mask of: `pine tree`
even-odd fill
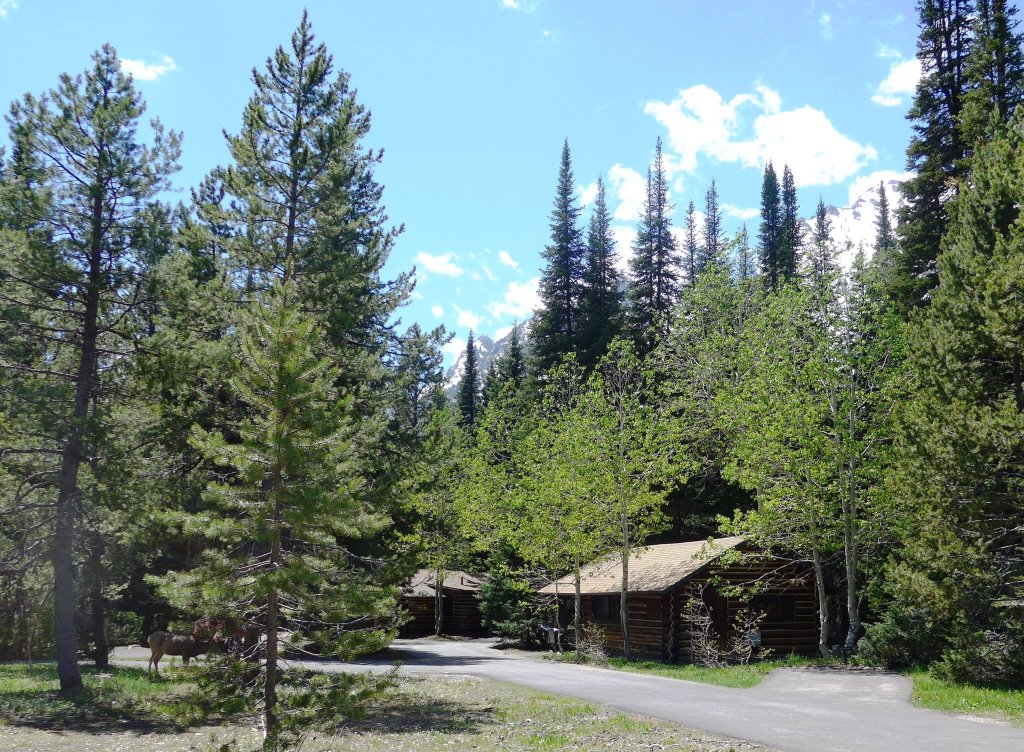
[[[701,261],[701,250],[698,242],[697,227],[697,220],[694,202],[691,200],[688,205],[684,223],[684,246],[682,255],[687,285],[692,288],[696,285],[699,275],[702,270]]]
[[[879,183],[878,219],[876,221],[876,232],[872,264],[878,269],[882,285],[886,289],[890,289],[890,279],[895,273],[897,242],[895,231],[892,224],[892,215],[884,182]]]
[[[1008,123],[1024,96],[1024,36],[1018,31],[1017,8],[1003,0],[976,0],[971,42],[964,72],[966,88],[962,98],[962,108],[958,125],[964,145],[971,152],[979,142],[987,141],[995,135],[993,128]]]
[[[889,293],[901,306],[908,307],[924,303],[937,281],[936,260],[948,221],[946,202],[959,191],[958,184],[965,174],[967,149],[958,126],[961,115],[966,84],[966,67],[973,3],[969,0],[921,0],[918,6],[920,31],[917,54],[924,74],[918,84],[914,103],[907,115],[914,133],[907,150],[907,167],[914,174],[900,185],[905,201],[900,211],[898,233],[900,240],[894,272],[889,280]]]
[[[410,294],[411,276],[403,273],[392,281],[381,280],[381,273],[401,228],[390,228],[382,202],[383,188],[375,181],[374,170],[384,155],[363,145],[371,124],[370,112],[358,102],[344,70],[334,75],[333,59],[324,45],[317,42],[305,11],[288,47],[280,47],[267,59],[264,72],[253,68],[252,77],[255,90],[244,111],[240,133],[226,136],[232,163],[224,172],[225,189],[233,204],[238,239],[232,250],[231,269],[245,291],[267,289],[281,276],[286,257],[292,259],[298,289],[306,308],[324,322],[329,342],[347,355],[338,358],[344,379],[358,380],[376,377],[381,345],[393,339],[388,319]],[[355,357],[359,351],[374,353],[371,358]]]
[[[579,362],[586,369],[592,368],[603,355],[612,339],[619,334],[622,323],[622,305],[621,276],[617,268],[618,256],[615,240],[611,227],[611,215],[607,206],[603,180],[599,177],[597,183],[597,194],[588,228],[586,251],[583,268],[583,289],[581,298],[579,323]]]
[[[358,490],[363,481],[356,445],[361,424],[336,386],[339,373],[325,354],[331,352],[319,327],[301,310],[296,286],[286,267],[284,279],[250,306],[242,322],[241,367],[232,382],[232,390],[248,410],[239,430],[240,442],[219,433],[194,432],[195,446],[231,470],[235,481],[211,484],[208,495],[222,514],[213,526],[206,511],[190,522],[228,545],[206,550],[199,568],[167,578],[161,589],[179,607],[208,614],[245,618],[262,626],[264,660],[252,655],[242,668],[229,659],[213,665],[212,673],[223,690],[259,716],[266,751],[283,749],[310,725],[334,724],[350,710],[364,680],[343,674],[328,680],[329,687],[279,661],[290,640],[281,630],[285,621],[319,643],[335,647],[331,652],[350,654],[381,647],[387,638],[376,624],[394,610],[394,594],[357,566],[343,543],[380,530],[389,520],[367,509]],[[241,682],[237,671],[244,669],[250,680]]]
[[[725,232],[723,227],[722,214],[719,205],[717,187],[714,178],[705,194],[705,209],[703,242],[698,274],[709,266],[722,262],[725,243]]]
[[[28,95],[13,105],[9,119],[13,150],[9,167],[5,224],[19,233],[2,254],[0,303],[7,309],[2,357],[4,391],[11,387],[21,400],[21,409],[41,410],[29,436],[35,437],[27,454],[41,458],[31,477],[47,482],[30,481],[28,490],[50,492],[54,519],[51,545],[54,581],[54,627],[59,678],[62,690],[82,686],[77,656],[75,551],[82,512],[87,456],[109,415],[97,408],[107,403],[111,367],[127,367],[144,332],[139,319],[151,291],[149,242],[152,231],[145,218],[167,215],[146,209],[160,192],[167,189],[180,152],[180,137],[153,120],[151,146],[140,143],[137,130],[146,106],[110,45],[94,53],[92,67],[80,76],[62,75],[59,86],[41,98]]]
[[[749,233],[745,222],[738,233],[734,242],[735,252],[734,268],[736,278],[741,281],[749,280],[757,274],[756,266],[751,251],[749,240]]]
[[[472,329],[468,334],[466,349],[464,355],[464,368],[458,386],[457,399],[460,415],[460,425],[471,431],[475,426],[479,410],[479,380],[476,347]]]
[[[799,266],[802,243],[802,228],[799,217],[799,209],[794,178],[788,165],[784,165],[782,184],[779,244],[779,266],[782,278],[787,281],[793,278],[796,274]]]
[[[772,164],[769,160],[764,171],[761,194],[761,219],[759,238],[761,269],[769,289],[776,291],[784,277],[783,262],[780,253],[782,226],[782,208],[779,182]]]
[[[908,532],[889,572],[885,619],[877,636],[888,639],[889,655],[895,662],[925,662],[942,659],[935,670],[948,679],[1020,687],[1024,669],[1021,651],[1024,630],[1014,605],[1024,596],[1024,548],[1020,534],[1024,456],[1024,308],[1019,304],[1024,286],[1024,234],[1020,198],[1024,193],[1024,112],[1019,109],[1008,128],[975,151],[971,178],[951,206],[952,221],[939,260],[939,283],[926,313],[912,321],[910,348],[916,377],[897,448],[902,460],[896,480]]]
[[[579,320],[583,281],[583,262],[585,250],[579,225],[581,209],[577,206],[569,145],[567,139],[563,145],[554,205],[550,217],[551,241],[542,254],[545,264],[541,277],[539,290],[541,306],[535,314],[532,332],[532,353],[535,371],[544,373],[566,355],[579,349]]]
[[[819,196],[812,233],[812,242],[806,259],[807,265],[806,275],[813,285],[826,286],[835,281],[838,268],[835,258],[836,254],[831,232],[831,221],[828,215],[828,211],[823,199]]]
[[[527,363],[521,335],[522,325],[515,321],[505,350],[491,361],[483,383],[481,399],[481,409],[494,404],[503,393],[513,398],[519,398],[527,380]]]
[[[627,294],[630,304],[628,310],[628,329],[641,354],[650,352],[668,325],[669,314],[677,301],[680,291],[681,261],[672,229],[670,215],[674,208],[669,201],[668,184],[663,161],[661,137],[656,142],[654,162],[648,171],[647,192],[643,214],[638,225],[633,257],[630,262]]]

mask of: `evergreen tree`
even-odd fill
[[[307,672],[291,670],[279,661],[291,638],[281,632],[285,622],[336,653],[351,654],[383,646],[386,636],[377,625],[394,610],[394,594],[357,566],[342,541],[373,533],[389,521],[366,507],[358,490],[363,481],[359,453],[352,450],[362,426],[337,388],[338,371],[324,354],[331,352],[314,320],[300,310],[296,286],[286,270],[284,280],[274,286],[264,301],[252,303],[242,321],[242,363],[231,388],[248,410],[237,442],[221,434],[195,430],[194,441],[202,451],[230,469],[236,481],[211,484],[208,494],[222,514],[212,526],[207,511],[187,522],[226,543],[225,549],[208,548],[198,568],[168,578],[161,589],[177,606],[202,613],[243,618],[260,625],[265,635],[263,661],[253,654],[241,667],[229,659],[213,665],[212,673],[223,691],[258,715],[266,750],[280,750],[311,725],[330,725],[351,711],[366,680],[352,675],[337,675],[326,681],[311,678]],[[250,681],[240,681],[243,670]]]
[[[836,254],[831,232],[831,221],[823,199],[819,196],[812,233],[812,240],[809,254],[807,256],[807,270],[806,275],[813,285],[819,286],[831,284],[835,279],[838,269],[835,258]]]
[[[366,148],[363,141],[370,132],[370,112],[358,102],[344,70],[334,75],[333,59],[324,45],[317,42],[305,11],[288,47],[280,47],[267,59],[264,72],[254,68],[252,78],[255,90],[244,111],[240,133],[226,136],[232,163],[224,172],[225,189],[233,206],[238,238],[231,255],[231,269],[244,291],[267,289],[280,277],[287,257],[293,260],[295,278],[304,307],[325,324],[328,341],[346,355],[337,357],[343,378],[355,381],[379,377],[381,346],[393,340],[389,320],[394,310],[409,297],[411,277],[405,273],[388,282],[380,276],[401,227],[391,229],[382,202],[383,189],[373,177],[383,153]]]
[[[679,296],[680,288],[681,261],[672,229],[670,215],[674,207],[669,201],[667,179],[663,162],[661,137],[656,142],[654,162],[648,171],[647,192],[643,214],[638,225],[633,257],[630,262],[628,294],[628,326],[630,334],[642,355],[651,351],[669,323],[669,315]]]
[[[888,195],[883,181],[879,185],[878,217],[876,221],[876,233],[872,261],[875,268],[879,270],[879,274],[882,285],[887,290],[890,286],[890,280],[895,272],[897,245],[895,230],[892,223],[892,215],[888,199]]]
[[[3,392],[15,395],[21,410],[38,411],[27,436],[33,437],[24,454],[40,461],[31,471],[26,489],[53,495],[42,504],[52,505],[52,540],[54,627],[59,678],[62,690],[82,686],[77,657],[75,552],[84,503],[85,471],[90,472],[89,447],[95,445],[110,414],[100,407],[109,404],[110,369],[129,364],[141,334],[139,317],[149,302],[151,257],[149,242],[154,229],[146,223],[167,214],[146,209],[160,192],[167,189],[179,155],[179,136],[153,121],[151,146],[140,143],[138,127],[146,106],[110,45],[93,54],[93,66],[80,76],[63,75],[58,87],[40,98],[29,95],[13,105],[9,119],[13,149],[8,168],[4,224],[17,232],[1,253],[3,282],[0,302],[6,311],[2,354]]]
[[[746,224],[744,222],[734,241],[735,254],[734,269],[736,278],[740,281],[745,281],[750,279],[757,274],[755,262],[751,250],[749,240],[749,234]]]
[[[475,426],[479,410],[479,382],[477,356],[472,329],[468,335],[466,348],[464,356],[464,368],[458,386],[457,399],[460,415],[460,425],[471,431]]]
[[[521,338],[522,326],[515,322],[506,349],[491,361],[483,382],[481,398],[481,409],[493,405],[504,392],[514,397],[519,396],[524,388],[527,376],[526,357]]]
[[[591,369],[603,355],[612,339],[617,336],[621,328],[622,306],[621,276],[617,268],[618,255],[611,227],[611,215],[607,206],[603,180],[599,177],[597,183],[597,193],[588,229],[586,251],[583,270],[583,288],[580,308],[579,341],[579,362],[584,368]]]
[[[915,372],[914,399],[906,404],[898,450],[903,460],[894,481],[907,527],[904,543],[888,573],[888,587],[882,600],[887,616],[871,634],[890,662],[902,664],[941,660],[936,670],[950,680],[1016,686],[1024,684],[1024,632],[1016,606],[1024,595],[1024,548],[1020,535],[1024,457],[1024,309],[1020,304],[1024,283],[1024,235],[1020,199],[1024,192],[1024,111],[1019,110],[1004,133],[976,148],[971,178],[951,206],[952,222],[939,259],[939,282],[927,312],[912,322],[910,349]]]
[[[907,167],[914,174],[900,185],[905,201],[900,211],[898,233],[900,240],[893,272],[889,280],[889,293],[901,306],[908,307],[924,303],[937,280],[936,260],[948,220],[946,202],[959,191],[958,185],[965,173],[967,149],[958,125],[961,116],[966,85],[966,64],[974,3],[969,0],[921,0],[918,5],[920,28],[917,53],[923,72],[913,104],[907,115],[914,132],[907,150]]]
[[[532,332],[532,353],[535,371],[543,374],[566,355],[579,349],[580,309],[583,285],[583,267],[585,250],[579,223],[581,209],[577,206],[569,145],[567,139],[563,145],[554,205],[550,218],[551,241],[542,254],[545,265],[541,275],[539,292],[542,305],[535,314]]]
[[[717,187],[713,178],[705,196],[705,209],[703,243],[698,274],[710,265],[722,262],[725,241],[725,233],[722,220],[722,213],[719,207]]]
[[[702,266],[701,250],[698,242],[697,227],[697,218],[694,203],[691,199],[688,205],[684,223],[684,246],[682,256],[687,286],[692,287],[696,285]]]
[[[980,141],[986,141],[995,135],[993,128],[1009,122],[1024,96],[1024,36],[1018,31],[1017,8],[1003,0],[976,0],[971,42],[964,73],[966,88],[962,98],[962,108],[958,125],[965,147],[972,151]]]
[[[761,270],[765,277],[765,281],[770,290],[776,290],[784,277],[783,259],[781,257],[782,210],[780,188],[776,173],[770,160],[764,170],[761,194],[761,221],[759,235]]]
[[[782,278],[787,281],[795,276],[799,265],[803,240],[794,177],[788,165],[784,165],[781,195],[781,221],[779,237],[779,266]]]

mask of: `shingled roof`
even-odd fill
[[[652,545],[632,552],[629,559],[629,593],[661,593],[674,588],[695,574],[728,550],[735,548],[744,540],[740,537],[726,537],[710,540],[705,539],[681,543]],[[612,594],[620,592],[622,572],[621,556],[616,553],[589,563],[581,569],[581,594]],[[571,573],[558,580],[558,594],[568,594],[574,591],[574,578]],[[550,584],[539,591],[545,594],[555,594],[555,585]]]
[[[402,595],[412,597],[434,597],[436,593],[436,571],[429,569],[420,569],[409,580],[402,590]],[[483,582],[483,578],[462,571],[452,570],[446,570],[443,585],[443,590],[455,590],[473,592],[477,591]]]

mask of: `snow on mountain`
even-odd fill
[[[511,339],[511,331],[495,341],[484,333],[474,339],[474,348],[477,354],[477,370],[481,383],[492,361],[505,352]],[[454,363],[448,370],[445,376],[444,389],[449,396],[453,396],[456,391],[464,370],[466,354],[464,350],[459,355]],[[519,324],[520,341],[525,344],[529,331],[531,319]]]
[[[851,206],[839,208],[832,206],[825,207],[831,222],[832,238],[839,253],[837,260],[841,268],[848,270],[852,267],[853,261],[858,251],[862,249],[867,260],[873,253],[877,229],[879,190],[879,185],[873,185],[858,196]],[[897,210],[905,202],[898,188],[900,181],[894,179],[885,181],[886,197],[888,201],[891,221],[895,229]],[[814,223],[814,216],[802,220],[805,242],[811,242]]]

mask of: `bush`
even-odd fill
[[[919,609],[894,606],[884,613],[880,621],[865,626],[865,634],[858,643],[858,653],[865,661],[897,669],[928,665],[940,657],[945,640],[943,635],[927,627],[931,615]]]
[[[481,608],[483,626],[501,638],[522,645],[532,645],[537,643],[539,623],[533,601],[536,594],[526,578],[503,567],[499,567],[491,573],[489,580],[482,584],[477,597]]]
[[[1010,688],[1024,686],[1024,647],[1019,636],[989,630],[960,635],[931,668],[931,672],[940,679],[962,684],[972,684],[982,686]]]
[[[575,651],[584,662],[602,664],[607,664],[609,655],[607,647],[605,631],[598,626],[588,622],[583,622],[577,637]]]

